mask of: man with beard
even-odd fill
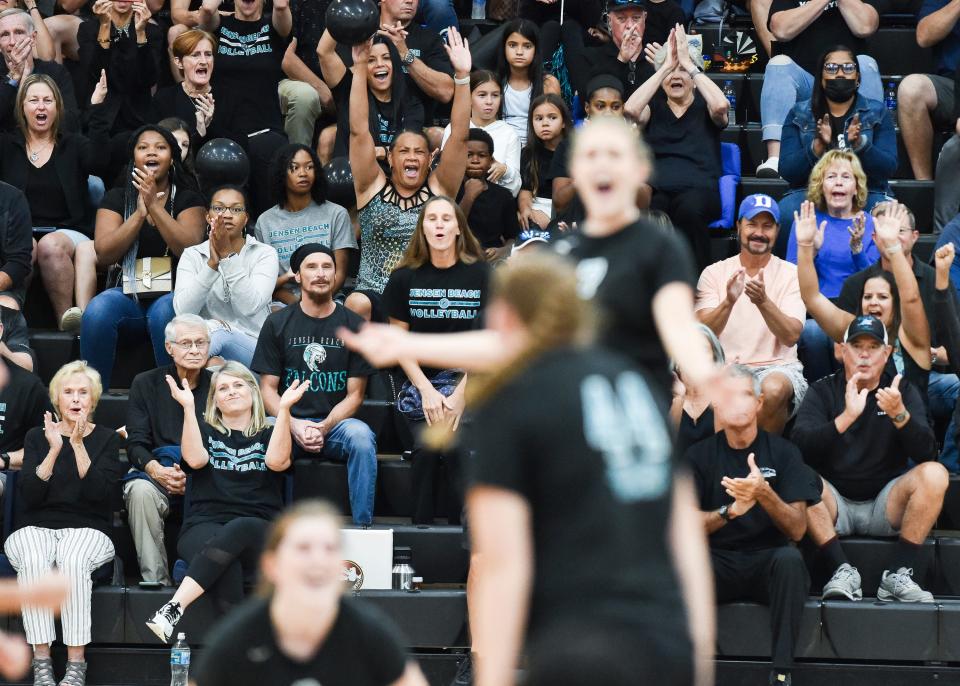
[[[260,387],[267,413],[275,417],[279,409],[281,394],[296,380],[309,385],[307,392],[292,409],[293,458],[316,457],[347,462],[350,506],[354,523],[365,527],[372,523],[377,465],[375,435],[366,423],[354,417],[363,400],[368,378],[375,371],[362,356],[347,349],[335,333],[341,326],[356,331],[363,322],[360,317],[333,300],[336,266],[333,250],[316,242],[301,245],[290,257],[290,267],[301,290],[301,301],[268,316],[262,328],[252,362],[252,369],[260,375]]]
[[[773,255],[772,250],[779,228],[780,217],[778,205],[769,195],[755,194],[743,199],[739,209],[738,220],[739,254],[711,265],[704,270],[698,282],[695,307],[698,318],[717,335],[723,347],[727,360],[753,368],[762,383],[763,404],[758,419],[759,427],[770,433],[779,433],[799,405],[807,388],[796,348],[805,317],[805,308],[801,299],[796,266]]]

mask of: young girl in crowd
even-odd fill
[[[487,180],[507,188],[515,196],[519,192],[521,180],[520,175],[520,141],[512,127],[499,118],[501,109],[502,91],[496,75],[487,70],[476,70],[470,76],[471,108],[470,128],[480,128],[487,132],[494,140],[494,162],[488,175]],[[444,131],[441,147],[445,147],[451,131],[449,124]]]
[[[176,117],[167,117],[159,121],[157,125],[171,132],[179,145],[181,153],[181,159],[184,170],[189,175],[194,186],[199,188],[199,182],[196,175],[194,160],[195,156],[194,143],[191,137],[191,130],[189,124],[183,119]]]
[[[522,146],[526,145],[528,133],[528,117],[532,101],[544,93],[560,94],[560,83],[552,74],[543,74],[543,56],[540,49],[539,29],[535,23],[526,19],[518,18],[507,23],[503,30],[503,39],[498,52],[497,69],[498,81],[502,88],[502,119],[513,128]]]
[[[555,151],[560,144],[573,130],[573,123],[568,109],[560,96],[553,93],[545,93],[532,100],[527,126],[527,142],[521,154],[521,188],[518,198],[518,215],[521,227],[525,230],[530,228],[532,223],[542,229],[546,229],[553,217],[552,198],[552,179],[551,168]]]

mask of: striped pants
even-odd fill
[[[91,615],[92,573],[115,556],[114,546],[108,536],[98,530],[87,528],[51,529],[29,526],[16,531],[9,536],[4,547],[10,563],[17,572],[18,581],[23,584],[35,582],[55,567],[70,580],[71,590],[61,607],[61,618],[64,645],[81,646],[91,643]],[[32,645],[52,643],[56,637],[54,614],[50,609],[23,607],[22,614],[27,642]]]

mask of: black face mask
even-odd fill
[[[857,80],[840,77],[842,78],[827,79],[824,84],[823,88],[826,98],[835,103],[843,103],[849,101],[856,93],[858,86]]]

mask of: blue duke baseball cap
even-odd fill
[[[770,213],[778,225],[780,222],[780,213],[778,204],[771,196],[763,194],[752,194],[743,199],[739,207],[738,220],[746,218],[751,219],[764,212]]]

